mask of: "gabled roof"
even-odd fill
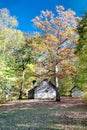
[[[51,87],[55,90],[57,89],[55,85],[48,79],[45,79],[42,81],[41,82],[38,86],[36,86],[30,90],[28,91],[34,90],[41,85],[43,81],[46,81],[49,85]]]
[[[75,89],[77,89],[83,91],[79,86],[75,86],[69,91],[71,92]]]
[[[56,86],[49,80],[47,79],[45,79],[41,82],[45,81],[48,82],[49,86],[56,90]]]

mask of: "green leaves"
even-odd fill
[[[78,45],[77,43],[76,51],[75,52],[79,59],[79,62],[77,66],[78,73],[77,82],[76,80],[77,84],[78,84],[82,86],[83,86],[83,89],[85,85],[83,85],[87,83],[87,77],[86,79],[87,75],[87,13],[85,13],[84,17],[83,17],[78,26],[77,29],[79,36]],[[86,86],[87,88],[87,85]]]

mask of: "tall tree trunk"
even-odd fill
[[[56,64],[55,69],[56,77],[55,82],[57,89],[59,86],[57,74],[58,72],[58,68]]]
[[[56,64],[55,68],[56,78],[55,79],[56,91],[56,101],[60,101],[60,96],[59,87],[58,76],[57,77],[58,70],[58,66]]]
[[[23,98],[23,94],[24,84],[24,78],[25,74],[23,69],[22,76],[22,81],[21,88],[19,94],[19,99],[22,99]]]

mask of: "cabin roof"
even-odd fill
[[[80,87],[75,85],[70,91],[71,92],[73,92],[74,89],[77,89],[83,91]]]
[[[38,86],[36,86],[30,90],[28,91],[34,90],[41,85],[43,81],[46,81],[49,85],[49,86],[55,90],[57,89],[55,85],[49,80],[47,79],[45,79],[42,81],[41,82]]]

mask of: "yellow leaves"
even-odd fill
[[[35,49],[34,53],[36,54],[40,54],[40,58],[38,55],[38,59],[37,62],[41,64],[41,66],[43,69],[43,71],[41,71],[42,74],[46,71],[44,70],[51,70],[52,73],[50,73],[50,71],[49,72],[50,75],[52,75],[50,76],[55,75],[54,69],[55,65],[59,64],[58,65],[59,69],[61,73],[61,76],[66,75],[70,75],[74,76],[76,73],[76,69],[72,63],[71,64],[72,59],[74,56],[74,49],[70,49],[67,47],[69,43],[65,43],[64,46],[61,46],[61,45],[58,38],[57,39],[54,35],[50,34],[46,34],[42,36],[40,36],[37,38],[41,41],[39,45],[36,39],[33,43],[32,41],[33,46]],[[38,75],[39,77],[39,72]],[[59,77],[59,72],[58,75]]]
[[[35,66],[32,64],[27,64],[28,69],[34,71],[35,70]]]
[[[68,75],[75,76],[76,76],[77,72],[76,68],[72,63],[67,61],[63,61],[60,66],[60,74],[65,75],[65,76],[67,75],[70,76]]]
[[[66,56],[57,55],[59,56],[56,56],[56,58],[59,62],[65,59],[64,57]]]
[[[34,46],[35,52],[36,53],[41,53],[45,48],[44,49],[44,44],[43,43],[39,44],[38,45],[36,41],[35,40],[32,44],[33,48]]]
[[[58,43],[60,41],[56,38],[57,37],[51,34],[46,34],[42,37],[46,40],[44,41],[47,41],[49,45],[50,41],[51,43],[55,42]]]
[[[41,53],[45,52],[50,53],[52,52],[52,54],[54,50],[53,49],[56,43],[58,45],[59,40],[54,36],[51,34],[45,34],[47,35],[39,36],[37,39],[36,41],[36,39],[32,41],[31,46],[33,46],[35,49],[35,53]],[[38,39],[40,43],[38,45]]]
[[[36,66],[33,64],[27,64],[27,66],[25,70],[25,75],[29,77],[33,77],[35,75],[36,71]]]
[[[73,36],[75,32],[74,31],[72,28],[67,28],[66,31],[67,36]]]
[[[73,63],[73,58],[75,58],[74,51],[74,49],[69,49],[74,47],[72,46],[75,46],[78,39],[78,37],[75,29],[76,29],[78,22],[76,19],[78,18],[76,17],[75,16],[75,12],[69,9],[67,10],[65,10],[63,6],[56,6],[56,11],[58,14],[57,16],[53,16],[55,15],[50,11],[42,11],[40,16],[36,16],[36,17],[33,21],[35,25],[45,33],[44,35],[39,37],[39,40],[41,40],[41,44],[37,44],[37,41],[33,42],[33,45],[35,49],[35,52],[33,53],[43,54],[43,56],[39,58],[41,63],[41,59],[42,57],[42,62],[44,62],[44,68],[49,70],[51,68],[52,70],[53,66],[55,69],[55,65],[61,66],[60,69],[62,72],[60,73],[64,73],[70,75],[76,73],[76,69],[75,69],[73,64],[71,64],[71,62]]]
[[[75,57],[74,53],[74,49],[69,49],[65,47],[64,48],[60,48],[58,51],[58,59],[63,60],[73,59]]]
[[[0,32],[0,40],[1,38],[4,43],[5,45],[6,43],[9,47],[9,44],[13,46],[17,46],[16,47],[23,43],[24,43],[25,39],[22,32],[18,30],[13,29],[9,29],[5,28],[6,29],[2,29]]]

